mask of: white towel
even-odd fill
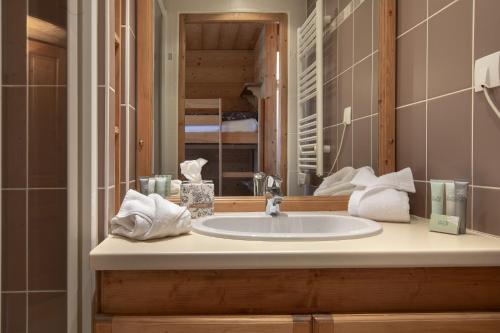
[[[345,167],[336,172],[330,176],[324,178],[322,182],[319,187],[315,190],[314,195],[318,196],[350,195],[356,188],[356,185],[352,184],[353,178],[358,174],[362,172],[368,174],[374,174],[373,168],[367,166],[357,169],[350,167]]]
[[[411,169],[408,167],[399,171],[383,175],[379,177],[375,176],[373,172],[370,172],[366,169],[360,168],[359,171],[352,180],[351,183],[356,186],[361,187],[367,188],[372,187],[393,188],[402,191],[414,193],[415,191],[414,183]]]
[[[165,199],[159,195],[154,193],[147,196],[133,190],[129,190],[126,194],[119,211],[117,215],[111,219],[111,233],[114,234],[138,240],[143,240],[174,236],[189,232],[191,229],[191,217],[189,212],[186,207],[181,207]]]
[[[357,186],[358,190],[354,191],[351,195],[348,206],[348,213],[353,216],[358,216],[380,221],[401,222],[410,222],[408,191],[414,194],[415,190],[412,173],[410,168],[406,168],[400,171],[388,174],[378,177],[364,170],[360,170],[350,183]]]
[[[368,189],[354,191],[351,195],[348,206],[348,213],[352,216],[357,216],[379,221],[396,222],[410,222],[410,210],[408,193],[391,188],[370,188]]]

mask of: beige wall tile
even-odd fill
[[[31,290],[66,290],[67,228],[67,205],[66,201],[67,195],[67,190],[29,190],[28,193],[28,252],[28,288]]]
[[[67,110],[66,87],[31,87],[29,90],[28,102],[29,100],[29,145],[28,150],[29,156],[28,175],[29,187],[65,187],[67,182],[67,174],[66,170],[67,164]]]
[[[374,115],[376,116],[371,117],[372,135],[371,146],[372,144],[372,167],[375,172],[375,174],[378,174],[378,158],[379,138],[378,134],[379,130],[378,115]]]
[[[500,31],[500,1],[496,0],[479,0],[475,2],[475,35],[475,59],[482,57],[500,50],[500,39],[497,32]]]
[[[429,12],[429,16],[434,14],[441,9],[453,2],[455,0],[428,0],[428,4],[429,8],[428,7]]]
[[[343,22],[337,30],[338,32],[338,69],[339,73],[343,72],[348,68],[352,66],[353,62],[353,16],[351,15]]]
[[[66,293],[62,292],[63,293],[31,293],[28,297],[28,326],[29,328],[28,333],[63,333],[67,332],[66,316],[64,315],[67,311]]]
[[[2,27],[2,46],[1,50],[2,54],[2,84],[19,85],[24,85],[27,83],[26,78],[27,63],[26,62],[27,46],[26,39],[27,35],[26,30],[26,25],[27,1],[2,1],[2,17],[1,21]]]
[[[5,188],[22,188],[26,187],[26,143],[27,139],[26,132],[26,87],[3,87],[2,90],[2,186]]]
[[[424,100],[426,96],[426,25],[423,24],[403,36],[397,40],[397,77],[396,81],[397,87],[397,106],[404,105],[418,101]]]
[[[500,235],[500,211],[499,207],[500,199],[500,189],[495,189],[473,188],[473,197],[474,217],[473,221],[474,225],[474,229],[491,234]]]
[[[372,51],[372,21],[373,17],[372,12],[372,0],[365,0],[355,11],[353,15],[354,23],[354,62],[357,62],[369,55]]]
[[[450,179],[471,181],[471,92],[468,91],[459,93],[433,100],[428,103],[428,174],[429,179]]]
[[[7,291],[15,291],[26,290],[26,190],[3,190],[2,193],[2,283],[2,290]]]
[[[409,193],[410,207],[410,214],[415,215],[421,217],[426,217],[426,205],[427,187],[428,187],[427,183],[415,182],[416,193]]]
[[[357,168],[371,165],[371,120],[369,117],[358,120],[356,120],[352,123],[353,129],[353,167]]]
[[[98,99],[97,114],[98,146],[98,187],[104,187],[105,159],[105,138],[106,132],[105,122],[107,113],[106,106],[106,99],[105,97],[107,88],[103,87],[98,87]]]
[[[473,158],[474,164],[474,181],[475,185],[490,186],[500,187],[500,153],[499,149],[500,137],[500,121],[488,104],[482,92],[474,94],[474,148],[473,150],[474,154]],[[496,101],[500,101],[500,89],[493,90],[493,97]]]
[[[354,66],[353,83],[353,106],[352,110],[353,118],[354,119],[367,116],[371,114],[372,102],[372,61],[371,57],[370,57],[357,64]]]
[[[397,0],[397,36],[407,31],[413,27],[427,18],[427,1],[419,0]]]
[[[323,117],[324,127],[334,125],[338,123],[338,94],[337,81],[338,80],[334,79],[324,86],[324,92]]]
[[[419,180],[426,180],[426,107],[425,102],[403,108],[396,110],[396,140],[397,144],[396,149],[396,168],[399,170],[409,166],[412,170],[414,179]]]
[[[323,132],[324,140],[324,145],[330,145],[330,153],[324,154],[324,159],[323,163],[324,173],[327,174],[331,168],[337,153],[338,147],[338,136],[337,132],[339,127],[337,126],[327,127]]]
[[[26,321],[27,323],[26,315],[27,311],[26,310],[27,305],[26,302],[26,296],[23,292],[18,294],[1,294],[2,302],[2,322],[1,326],[2,332],[9,333],[26,333]]]
[[[435,97],[472,86],[472,62],[471,58],[472,46],[472,0],[461,0],[451,6],[430,19],[429,24],[428,57],[429,61],[428,68],[428,97]]]
[[[338,112],[337,121],[340,122],[342,121],[343,117],[344,108],[352,106],[352,71],[350,68],[349,70],[340,75],[338,82]]]

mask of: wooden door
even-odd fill
[[[475,332],[488,333],[495,333],[500,332],[500,313],[424,313],[420,314],[371,314],[349,315],[319,315],[313,316],[313,333],[424,333],[471,333]]]
[[[169,317],[148,316],[144,317],[114,317],[111,321],[111,332],[130,333],[162,333],[166,332],[171,333],[311,333],[312,323],[311,316],[233,316],[205,317],[201,316],[179,317]],[[97,331],[96,333],[110,332],[102,325],[102,332]]]

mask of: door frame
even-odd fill
[[[280,130],[280,146],[281,154],[280,158],[279,171],[282,178],[282,191],[287,194],[287,174],[288,170],[287,166],[288,128],[288,15],[285,13],[269,13],[229,12],[224,13],[184,14],[180,14],[179,19],[179,47],[178,80],[178,155],[177,157],[179,162],[185,160],[185,154],[184,150],[185,142],[184,128],[185,104],[185,87],[186,49],[186,40],[185,25],[191,23],[222,23],[226,22],[269,23],[277,23],[280,29],[279,38],[280,66],[280,78],[279,82],[280,92],[280,124],[277,124]]]

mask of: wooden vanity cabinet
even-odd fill
[[[116,332],[125,333],[232,333],[312,333],[312,316],[118,316],[113,317],[108,320],[102,320],[96,333],[112,333]]]
[[[461,267],[463,268],[313,269],[152,271],[98,271],[98,290],[96,298],[95,333],[376,333],[451,333],[464,332],[495,333],[500,332],[500,267]]]
[[[313,333],[463,333],[467,332],[490,333],[495,333],[500,332],[500,313],[437,313],[405,314],[363,314],[317,315],[313,316]]]

